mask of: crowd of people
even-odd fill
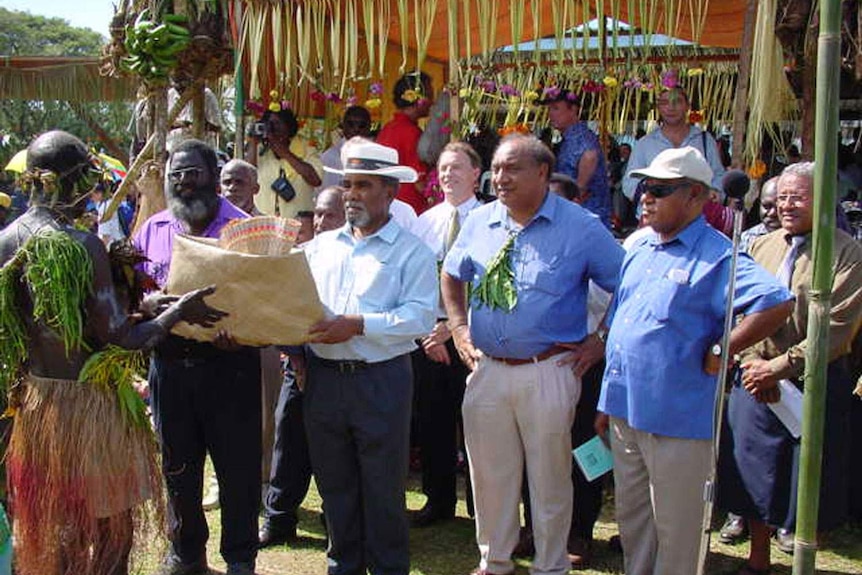
[[[813,162],[796,162],[761,186],[758,223],[745,232],[735,268],[731,234],[734,209],[724,193],[725,167],[713,136],[687,123],[688,96],[680,88],[665,89],[656,102],[661,124],[609,162],[597,137],[581,119],[579,95],[565,90],[542,102],[560,139],[555,148],[531,135],[507,135],[485,157],[467,142],[428,143],[418,123],[433,103],[433,87],[425,74],[408,74],[394,85],[395,116],[374,139],[367,109],[347,107],[334,146],[320,154],[298,134],[297,118],[289,108],[268,112],[250,129],[247,155],[224,163],[207,142],[179,138],[172,143],[164,180],[167,209],[140,223],[130,239],[138,255],[119,272],[114,241],[130,235],[132,219],[123,211],[104,229],[105,182],[95,185],[88,148],[69,133],[50,131],[31,143],[23,179],[31,207],[0,231],[0,326],[16,412],[7,459],[18,574],[126,575],[143,501],[165,501],[168,548],[159,575],[207,574],[207,507],[221,507],[220,551],[230,575],[253,575],[258,550],[296,540],[299,508],[315,476],[327,535],[327,571],[332,575],[406,575],[410,572],[409,529],[444,524],[456,515],[457,454],[466,454],[468,512],[474,519],[479,561],[472,575],[510,575],[516,556],[529,555],[534,574],[561,574],[590,565],[604,480],[589,480],[571,452],[598,434],[613,452],[614,506],[627,575],[690,575],[698,569],[706,484],[717,465],[719,508],[732,512],[721,534],[732,541],[749,532],[752,547],[740,575],[769,574],[771,532],[794,529],[800,437],[772,409],[789,391],[803,389],[812,268]],[[306,220],[299,239],[326,315],[309,329],[306,345],[262,349],[241,345],[218,322],[228,313],[205,304],[218,285],[170,297],[164,294],[177,233],[214,239],[230,221],[262,214]],[[850,484],[860,471],[851,455],[862,414],[852,394],[862,364],[852,350],[862,322],[862,245],[836,228],[819,531],[829,531],[861,511]],[[86,365],[115,347],[148,351],[147,389],[156,443],[125,415],[123,396],[91,383],[77,384]],[[721,449],[715,453],[713,407],[721,361],[734,360]],[[408,514],[404,498],[412,446],[419,452],[425,506]],[[45,288],[32,269],[51,268],[70,290],[59,312],[46,313]],[[213,342],[197,342],[169,333],[178,320],[216,327]],[[622,244],[613,232],[628,209],[641,227]],[[76,229],[89,195],[99,223],[92,233]],[[213,502],[204,502],[206,457],[211,457],[217,485]],[[725,350],[722,345],[727,310],[736,318]],[[73,318],[78,335],[60,328],[57,317]],[[37,253],[33,246],[46,237],[59,247]],[[484,172],[490,173],[492,197],[479,190]],[[90,265],[70,269],[67,252]],[[105,422],[78,416],[96,408]],[[0,195],[0,210],[9,208],[11,197]]]

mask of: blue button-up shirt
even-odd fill
[[[701,215],[671,241],[662,243],[654,232],[637,241],[626,255],[606,347],[606,368],[598,407],[600,411],[625,420],[635,429],[666,436],[694,439],[710,439],[713,432],[713,412],[716,378],[704,372],[703,363],[707,351],[722,335],[732,251],[731,241],[710,226]],[[770,274],[745,254],[739,254],[733,313],[753,314],[792,299],[792,295]]]
[[[490,309],[473,296],[470,301],[470,330],[474,345],[488,356],[525,359],[539,354],[557,343],[579,341],[587,335],[587,291],[590,278],[607,292],[615,289],[624,252],[598,218],[577,205],[552,194],[547,194],[539,210],[520,232],[510,231],[506,207],[498,201],[475,209],[460,231],[458,238],[444,261],[444,271],[461,281],[478,283],[486,272],[486,266],[507,240],[509,233],[517,233],[512,254],[512,266],[517,294],[517,304],[511,312]]]
[[[404,230],[392,218],[373,235],[360,239],[353,237],[349,223],[340,229],[319,234],[304,247],[321,301],[328,313],[333,315],[362,314],[365,333],[338,344],[310,344],[312,351],[318,356],[329,359],[349,359],[379,362],[410,352],[416,347],[414,340],[428,334],[434,326],[438,300],[437,270],[434,256],[430,249],[414,235]]]
[[[568,175],[578,181],[578,165],[584,153],[591,150],[597,152],[598,160],[596,168],[588,183],[588,189],[581,192],[588,192],[589,196],[581,205],[598,216],[606,226],[610,228],[610,220],[612,209],[609,183],[604,153],[596,134],[590,130],[584,122],[578,121],[567,129],[563,135],[563,139],[557,152],[557,158],[556,171]]]

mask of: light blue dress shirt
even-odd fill
[[[640,239],[626,254],[606,346],[606,366],[598,410],[626,421],[630,427],[646,432],[678,438],[710,439],[713,432],[713,407],[717,377],[704,373],[703,364],[707,351],[722,335],[732,249],[731,242],[700,216],[671,241],[662,243],[654,232]],[[790,292],[746,254],[739,254],[733,313],[753,314],[792,299]]]
[[[703,136],[704,132],[696,126],[691,126],[689,134],[679,146],[675,146],[663,133],[661,128],[657,128],[636,142],[634,146],[626,168],[626,173],[622,181],[623,194],[632,201],[641,178],[632,177],[630,174],[634,171],[647,167],[660,152],[676,147],[693,147],[702,153],[713,172],[712,186],[718,190],[722,190],[722,182],[725,172],[715,139],[708,133]]]
[[[362,314],[364,322],[364,334],[338,344],[310,344],[311,350],[320,357],[337,360],[351,359],[372,362],[384,361],[409,352],[416,348],[415,339],[428,334],[434,325],[438,300],[438,286],[435,259],[430,249],[414,235],[404,230],[391,218],[382,228],[369,237],[357,239],[352,235],[350,225],[317,236],[304,247],[321,301],[330,315]]]
[[[460,281],[478,283],[486,271],[486,266],[507,240],[509,233],[517,233],[512,254],[512,262],[518,299],[513,311],[491,310],[472,296],[470,302],[470,330],[474,345],[488,356],[524,359],[540,354],[557,343],[581,341],[587,334],[587,293],[590,278],[607,292],[615,289],[624,252],[598,217],[569,201],[548,193],[538,211],[519,233],[509,223],[507,208],[498,201],[476,208],[470,215],[444,261],[443,270]]]

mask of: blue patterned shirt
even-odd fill
[[[578,165],[583,154],[590,150],[595,150],[598,157],[598,163],[592,177],[588,183],[588,189],[580,192],[589,194],[586,200],[581,205],[588,210],[599,216],[604,224],[609,228],[612,209],[609,183],[604,153],[596,134],[590,130],[584,122],[578,121],[567,129],[563,135],[563,139],[557,152],[556,171],[568,175],[578,181]]]

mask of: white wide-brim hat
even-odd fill
[[[713,171],[700,151],[693,147],[687,146],[685,147],[667,149],[658,154],[647,167],[634,170],[629,175],[638,178],[651,178],[661,180],[670,180],[684,178],[701,182],[709,188],[712,188]]]
[[[345,142],[342,148],[341,154],[342,170],[324,166],[325,171],[341,175],[350,174],[365,174],[383,176],[393,178],[403,183],[412,183],[418,181],[418,173],[411,167],[399,165],[398,160],[398,153],[395,149],[375,143],[364,138],[357,137]]]

